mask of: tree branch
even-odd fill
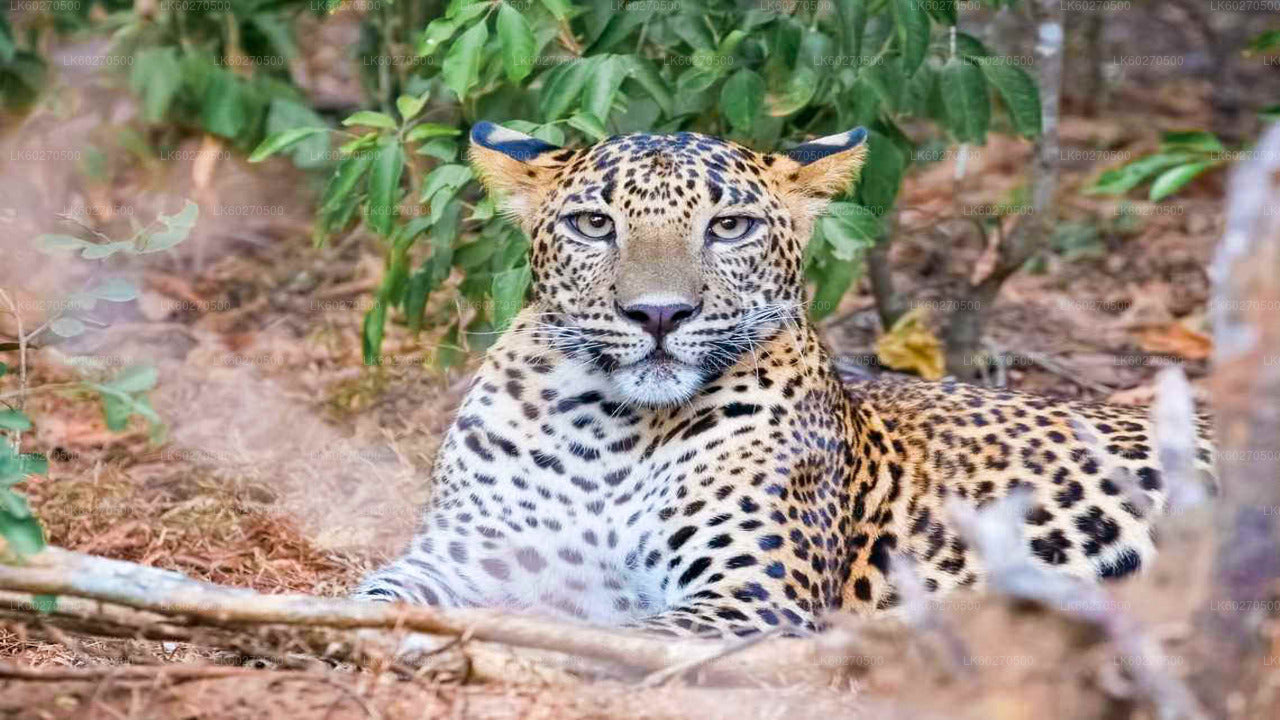
[[[322,655],[338,640],[358,649],[371,631],[422,633],[447,639],[465,637],[478,641],[563,655],[577,668],[591,670],[603,665],[604,675],[648,674],[686,662],[691,657],[713,657],[727,648],[737,649],[732,641],[673,639],[483,609],[446,609],[298,595],[262,595],[250,590],[229,588],[193,580],[174,572],[72,552],[52,547],[29,559],[26,565],[0,564],[0,590],[60,596],[59,605],[67,603],[67,596],[120,606],[98,616],[81,604],[68,604],[49,617],[58,622],[94,625],[108,635],[123,636],[132,631],[140,638],[196,640],[189,628],[212,628],[223,631],[263,630],[278,625],[295,629],[291,639]],[[845,651],[853,641],[852,633],[844,631],[801,640],[775,639],[707,663],[704,673],[720,682],[785,682],[801,675],[812,681],[818,656]],[[0,598],[0,606],[19,610],[12,595]]]

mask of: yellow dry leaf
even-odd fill
[[[876,340],[876,353],[881,362],[892,369],[913,372],[928,380],[939,380],[945,375],[945,364],[942,344],[926,325],[927,313],[926,308],[918,307],[900,318],[891,329]]]
[[[1139,343],[1144,352],[1174,355],[1189,360],[1205,360],[1211,355],[1213,347],[1212,339],[1206,335],[1190,328],[1181,323],[1168,323],[1142,329],[1139,333]]]

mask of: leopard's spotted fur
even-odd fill
[[[489,352],[441,448],[420,533],[404,556],[369,577],[357,592],[361,597],[458,606],[503,606],[682,633],[744,634],[780,625],[812,629],[828,608],[870,613],[897,603],[887,572],[895,552],[915,557],[927,591],[938,593],[983,583],[983,563],[965,547],[941,505],[948,496],[980,505],[1026,485],[1035,499],[1024,526],[1029,552],[1039,563],[1081,577],[1118,577],[1138,570],[1154,553],[1149,521],[1167,502],[1145,411],[949,384],[842,381],[804,310],[804,247],[825,198],[847,186],[862,159],[864,133],[854,131],[801,146],[788,155],[767,155],[703,135],[621,136],[582,150],[565,150],[483,123],[473,133],[473,159],[493,191],[498,192],[531,237],[532,301]],[[628,308],[680,307],[686,316],[664,334],[649,332]],[[711,233],[709,223],[727,216],[752,217],[751,231],[728,243]],[[614,230],[609,239],[584,235],[577,213],[603,215]],[[1198,463],[1209,473],[1212,452],[1204,439]]]

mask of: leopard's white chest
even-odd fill
[[[423,519],[427,533],[416,549],[435,567],[461,604],[518,608],[576,617],[604,624],[618,624],[664,610],[669,602],[662,581],[666,569],[654,561],[655,551],[666,540],[659,513],[673,491],[670,452],[659,448],[644,456],[651,439],[646,417],[613,403],[607,379],[598,371],[566,362],[546,375],[532,377],[529,372],[491,374],[472,386],[436,462],[436,494]]]

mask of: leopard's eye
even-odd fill
[[[741,239],[747,235],[754,227],[757,221],[753,218],[744,216],[727,216],[714,219],[707,230],[712,240],[725,241],[731,241]]]
[[[601,213],[584,212],[572,215],[569,219],[571,225],[578,233],[586,238],[596,240],[605,240],[611,238],[614,233],[614,222],[609,216]]]

